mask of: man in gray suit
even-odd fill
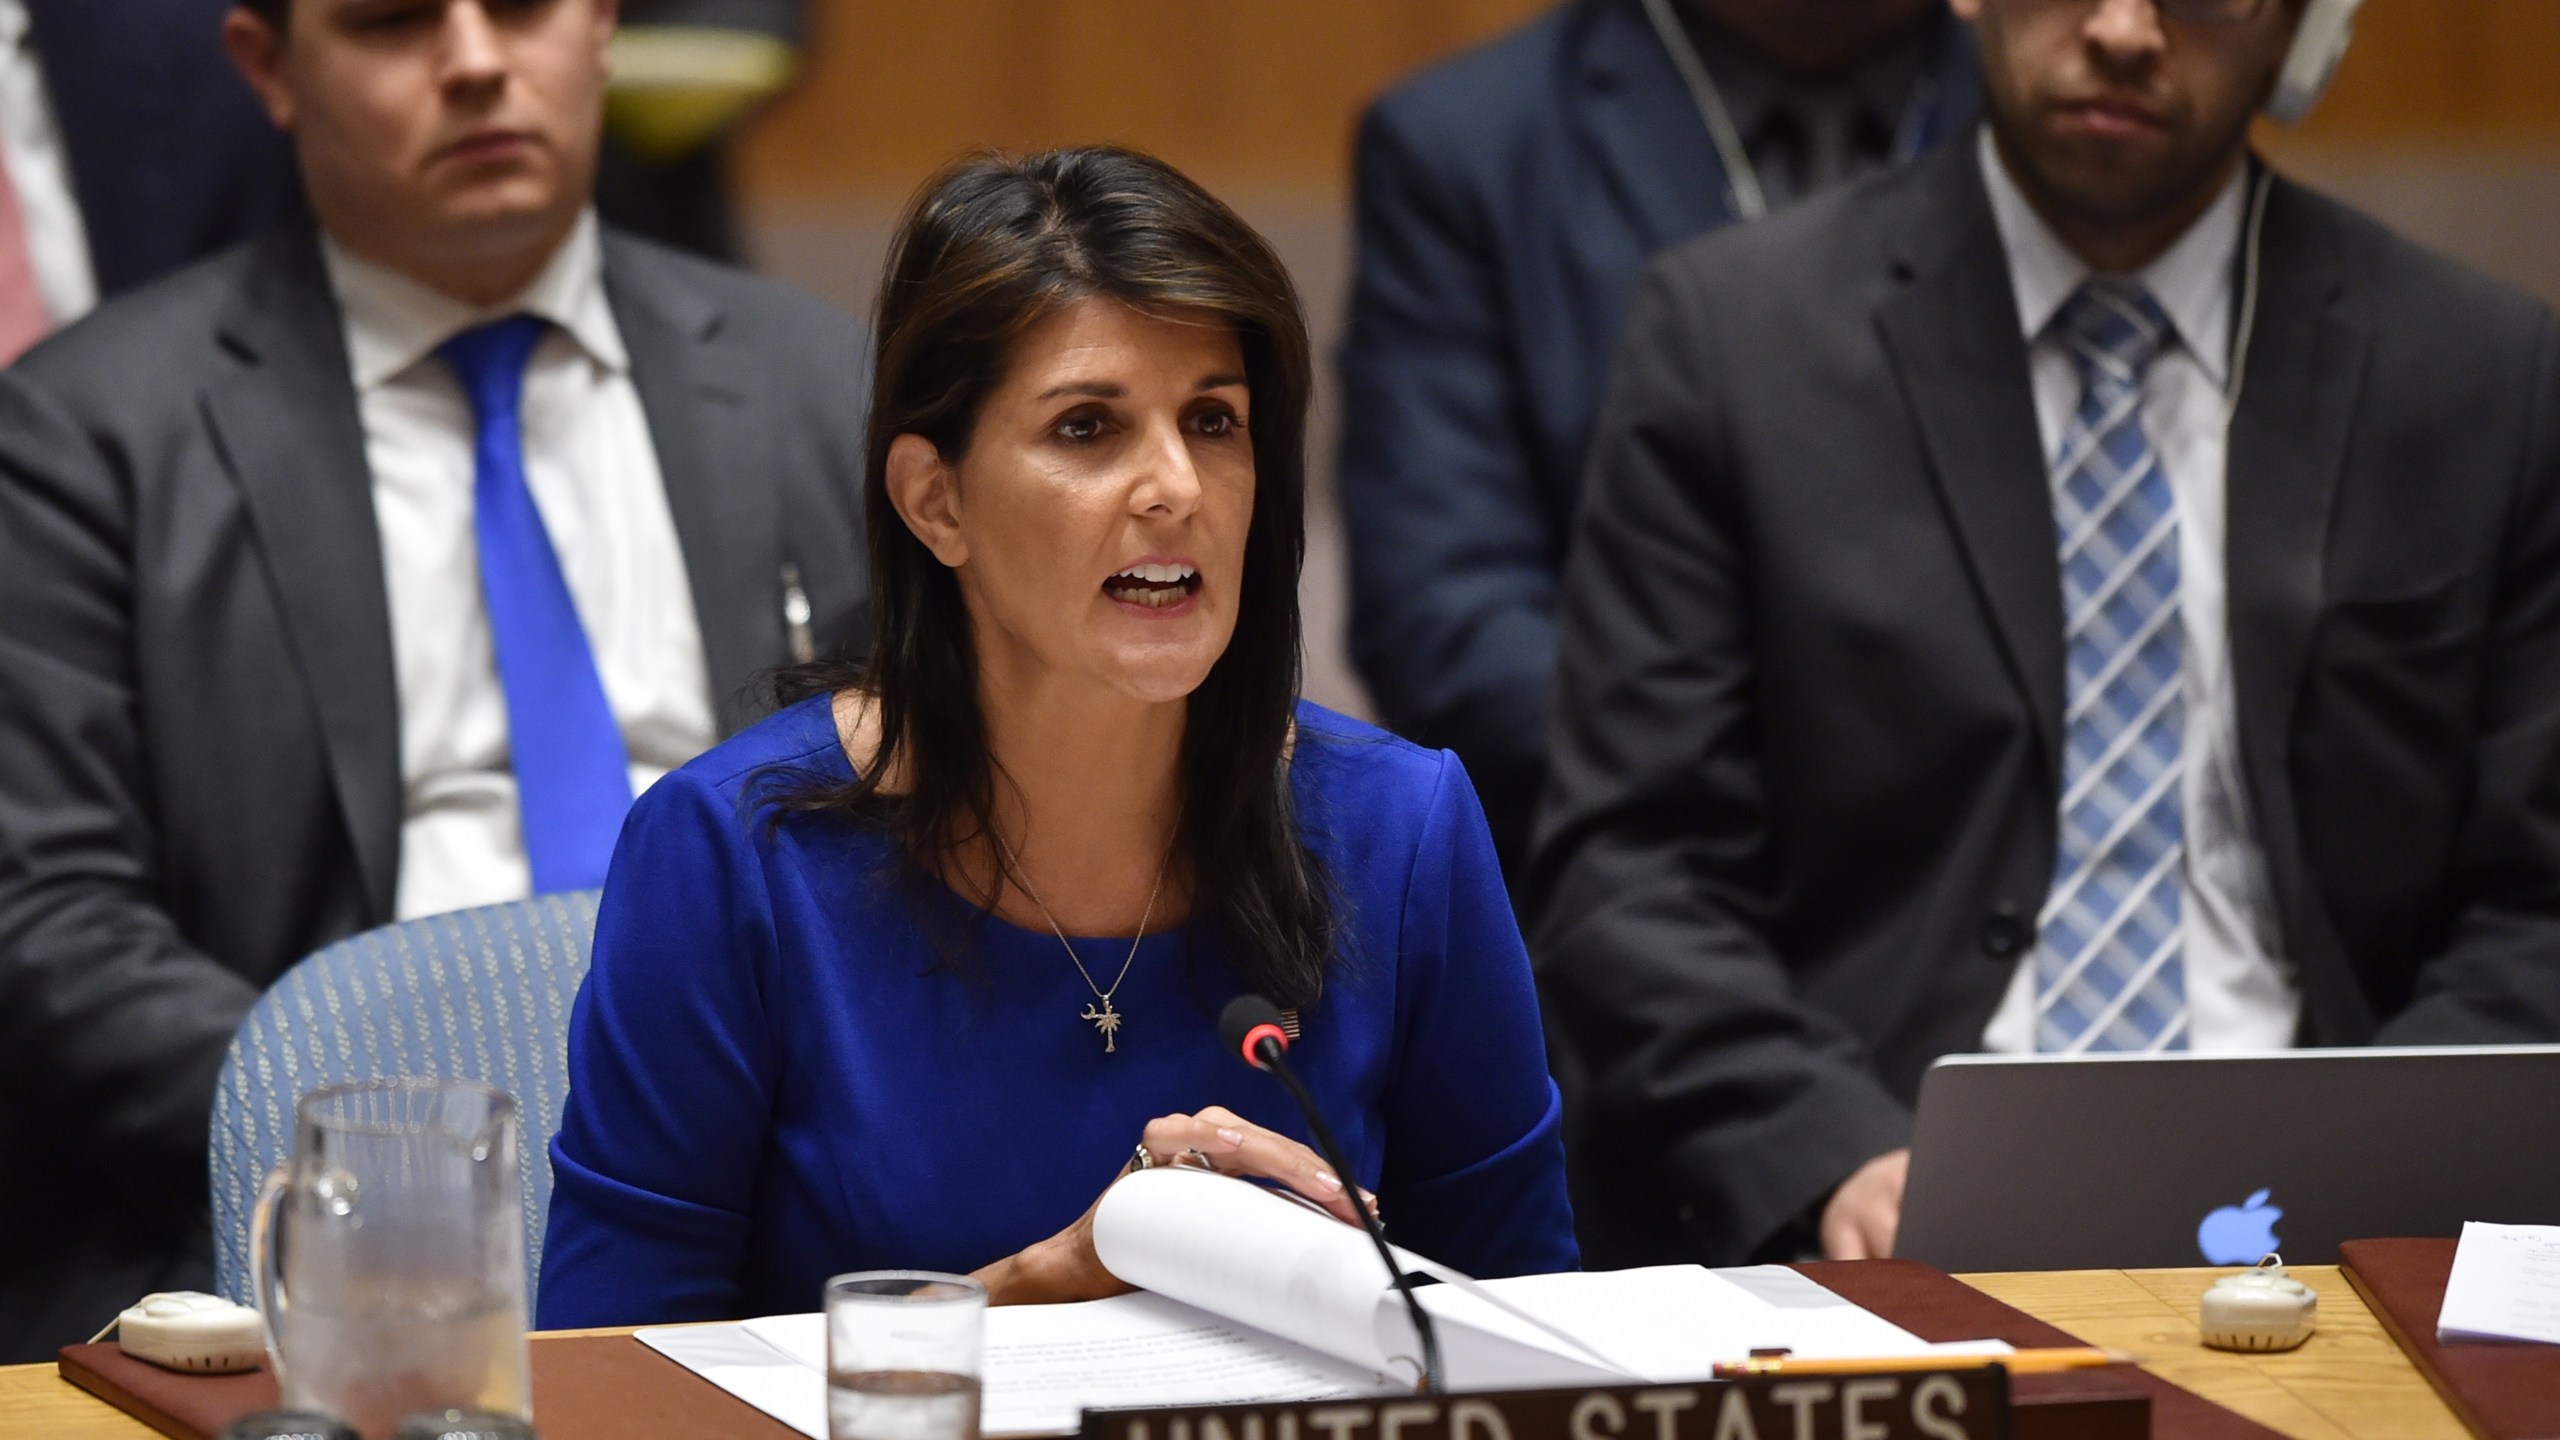
[[[597,883],[630,794],[746,720],[759,671],[854,642],[867,583],[858,543],[862,334],[848,318],[766,283],[597,229],[589,206],[614,5],[599,0],[253,0],[226,22],[232,55],[295,144],[315,216],[108,304],[0,376],[0,1225],[15,1258],[0,1270],[0,1360],[28,1359],[88,1334],[145,1290],[206,1283],[204,1147],[213,1082],[233,1028],[264,985],[306,952],[352,932],[410,915]]]
[[[1918,1079],[1947,1051],[2076,1053],[2560,1039],[2560,323],[2548,309],[2414,247],[2248,156],[2252,112],[2302,107],[2344,15],[2338,0],[1956,0],[1978,34],[1989,128],[1908,171],[1672,253],[1654,267],[1629,319],[1597,441],[1562,611],[1561,674],[1530,906],[1542,984],[1592,1071],[1577,1206],[1593,1263],[1819,1248],[1840,1259],[1891,1252]]]

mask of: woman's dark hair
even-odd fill
[[[1192,924],[1218,933],[1235,949],[1240,981],[1291,1007],[1315,1002],[1334,943],[1330,885],[1301,837],[1291,802],[1287,752],[1300,673],[1299,575],[1304,553],[1304,434],[1311,388],[1309,346],[1294,286],[1269,244],[1227,207],[1167,164],[1123,149],[1099,147],[962,159],[929,180],[908,209],[889,256],[875,321],[877,345],[864,480],[873,601],[872,647],[866,665],[806,667],[786,683],[790,694],[858,687],[877,697],[880,749],[853,784],[797,792],[783,807],[842,813],[885,828],[915,872],[956,879],[959,850],[992,834],[995,770],[978,701],[977,658],[959,583],[902,521],[886,493],[887,455],[896,436],[918,434],[951,463],[964,456],[981,410],[1031,326],[1079,300],[1104,297],[1150,313],[1206,318],[1230,326],[1241,349],[1250,394],[1255,490],[1232,640],[1190,699],[1178,771],[1181,807],[1172,852],[1191,880]],[[1011,869],[1000,847],[991,847],[998,875]],[[902,788],[885,792],[880,778],[895,772]]]
[[[287,28],[293,0],[235,0],[236,4],[258,16],[279,32]]]

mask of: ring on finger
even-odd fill
[[[1186,1168],[1195,1168],[1215,1173],[1216,1169],[1214,1162],[1208,1154],[1197,1148],[1191,1148],[1172,1159],[1171,1165]]]
[[[1146,1145],[1142,1142],[1135,1147],[1132,1155],[1123,1167],[1123,1174],[1132,1174],[1155,1167],[1160,1163]]]

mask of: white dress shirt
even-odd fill
[[[435,347],[468,327],[521,312],[552,322],[528,364],[520,410],[527,482],[561,565],[629,753],[634,795],[717,739],[707,669],[684,559],[627,353],[604,291],[597,224],[590,213],[522,296],[479,310],[324,242],[325,263],[341,306],[366,445],[383,558],[398,682],[404,807],[395,909],[402,919],[527,896],[531,885],[509,755],[507,711],[480,585],[474,515],[476,421],[470,402]]]
[[[24,0],[0,0],[0,155],[17,196],[30,258],[46,313],[57,328],[79,318],[97,303],[97,292],[84,222],[77,201],[51,98],[32,42]]]
[[[2245,169],[2185,233],[2137,277],[2171,319],[2176,335],[2148,370],[2140,405],[2143,426],[2167,474],[2178,519],[2185,720],[2183,746],[2183,957],[2191,1050],[2218,1051],[2286,1048],[2293,1043],[2300,1012],[2299,988],[2282,957],[2264,862],[2239,772],[2238,711],[2230,658],[2226,574],[2226,380],[2230,361],[2234,275],[2245,211]],[[2028,341],[2036,411],[2044,454],[2056,455],[2082,390],[2067,343],[2050,326],[2057,312],[2093,271],[2036,213],[1999,156],[1986,126],[1979,136],[1979,159],[2007,257],[2023,336]],[[2029,950],[1982,1039],[1987,1051],[2032,1052],[2036,1025],[2034,951]]]

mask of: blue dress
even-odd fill
[[[779,764],[840,781],[851,778],[824,696],[787,709],[658,782],[635,805],[610,868],[590,972],[570,1019],[568,1104],[551,1151],[555,1180],[537,1304],[542,1328],[657,1323],[815,1310],[828,1275],[871,1267],[971,1271],[1054,1234],[1077,1218],[1115,1176],[1151,1118],[1219,1105],[1304,1141],[1306,1130],[1276,1082],[1229,1057],[1217,1038],[1216,1014],[1240,988],[1219,945],[1176,929],[1144,939],[1113,1004],[1126,1017],[1113,1054],[1081,1014],[1095,999],[1055,936],[985,919],[948,890],[886,880],[889,842],[875,830],[829,815],[768,820],[754,805],[758,775]],[[1578,1263],[1565,1189],[1557,1094],[1547,1072],[1531,973],[1473,791],[1456,760],[1303,703],[1291,779],[1301,827],[1337,887],[1340,954],[1291,1054],[1399,1243],[1481,1277],[1571,1269]],[[941,965],[913,906],[934,906],[972,942],[965,972]],[[1127,953],[1127,939],[1080,940],[1078,950],[1103,985]]]

